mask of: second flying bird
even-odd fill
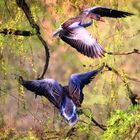
[[[133,15],[132,13],[122,11],[114,9],[112,9],[100,6],[94,6],[96,7],[89,8],[82,11],[80,13],[78,16],[71,18],[64,22],[53,34],[53,36],[55,36],[59,35],[60,38],[65,42],[74,48],[79,52],[89,57],[94,58],[98,58],[104,56],[105,51],[104,50],[101,45],[97,43],[96,39],[94,39],[92,35],[86,30],[86,26],[87,27],[91,25],[93,21],[91,20],[103,21],[102,17],[120,18]]]

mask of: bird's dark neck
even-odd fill
[[[70,98],[74,101],[69,95],[69,89],[68,84],[67,86],[63,86],[64,93]],[[80,100],[80,104],[76,104],[76,102],[73,102],[77,105],[76,106],[80,107],[83,101],[84,97],[84,95],[82,91],[81,91],[80,95],[81,95],[79,102]]]
[[[68,86],[63,86],[64,93],[68,96],[69,94],[69,90]]]

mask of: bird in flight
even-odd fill
[[[103,70],[104,66],[104,65],[99,68],[95,70],[89,72],[72,74],[70,77],[69,82],[67,86],[63,86],[56,81],[57,80],[51,79],[33,80],[30,81],[26,80],[24,80],[20,75],[18,78],[19,83],[25,87],[26,89],[31,91],[34,92],[35,95],[44,96],[53,104],[54,104],[56,108],[58,108],[61,114],[64,118],[69,124],[71,126],[73,126],[78,121],[77,108],[78,107],[80,107],[83,101],[84,97],[83,91],[82,91],[85,85],[89,84],[94,77],[100,72]]]
[[[132,13],[122,11],[114,9],[104,7],[100,6],[94,6],[94,7],[86,9],[80,12],[81,13],[77,16],[69,19],[60,25],[60,27],[53,33],[53,37],[59,35],[59,36],[61,39],[79,52],[89,57],[94,58],[98,58],[103,57],[105,52],[103,48],[102,47],[86,29],[88,26],[92,25],[93,19],[97,21],[104,21],[102,17],[121,18],[133,15]]]

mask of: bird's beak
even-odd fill
[[[101,22],[105,22],[105,20],[101,17],[99,21]]]

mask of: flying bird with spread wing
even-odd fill
[[[94,77],[103,70],[104,66],[104,65],[99,68],[95,70],[89,72],[72,74],[70,77],[69,82],[67,86],[63,86],[56,81],[57,80],[51,79],[33,80],[32,81],[24,80],[20,75],[18,78],[19,83],[25,87],[26,89],[31,91],[35,93],[35,95],[44,96],[53,104],[54,104],[56,108],[58,108],[61,114],[68,123],[72,126],[78,121],[77,108],[78,107],[80,107],[83,101],[84,97],[83,91],[82,91],[85,85],[89,84]]]
[[[94,58],[98,58],[103,57],[105,52],[103,48],[102,47],[86,29],[88,26],[92,25],[93,19],[97,21],[103,21],[103,17],[120,18],[133,15],[132,13],[122,11],[114,9],[104,7],[100,6],[94,6],[96,7],[89,8],[82,11],[80,13],[78,16],[71,18],[66,21],[53,33],[53,37],[59,35],[59,36],[61,39],[79,52],[89,57]]]

